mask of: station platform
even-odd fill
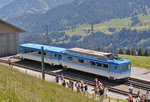
[[[129,77],[139,79],[141,80],[148,81],[150,82],[150,69],[146,69],[142,68],[132,67],[131,71],[132,69],[131,74],[131,76]]]

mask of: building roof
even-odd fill
[[[92,50],[85,49],[79,48],[70,48],[72,49],[67,49],[67,51],[72,52],[84,54],[95,56],[99,56],[97,57],[101,56],[105,56],[110,54],[112,53],[106,53]]]
[[[22,44],[19,46],[23,47],[35,49],[41,50],[42,45],[43,46],[45,51],[49,51],[58,52],[64,52],[66,49],[63,48],[50,46],[38,44],[26,43],[28,44]]]
[[[9,23],[1,19],[0,18],[0,23],[3,23],[11,27],[12,28],[16,29],[17,32],[22,33],[26,32],[26,31],[20,28],[16,27],[16,26]]]

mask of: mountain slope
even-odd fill
[[[0,8],[1,8],[6,5],[10,3],[11,2],[13,1],[11,0],[0,0]]]
[[[141,13],[145,15],[146,15],[150,7],[150,2],[146,0],[102,0],[75,0],[74,2],[68,5],[62,5],[50,10],[44,14],[37,15],[29,15],[31,16],[25,15],[23,16],[15,19],[11,19],[10,21],[17,25],[22,27],[28,31],[32,33],[33,32],[44,32],[45,30],[45,24],[48,24],[49,26],[49,30],[57,30],[68,29],[68,27],[74,28],[75,26],[81,24],[79,25],[93,23],[95,24],[107,21],[111,19],[118,18],[132,17],[137,15]],[[36,19],[33,19],[35,16],[36,16]],[[30,29],[29,27],[30,24]],[[32,18],[32,22],[31,21]]]
[[[50,10],[43,14],[26,14],[20,17],[13,19],[9,19],[10,21],[20,27],[21,27],[27,31],[27,33],[22,37],[21,42],[22,43],[30,42],[39,43],[45,44],[45,24],[49,24],[49,28],[50,36],[49,34],[50,42],[51,44],[56,46],[71,47],[79,46],[80,47],[90,47],[91,42],[90,37],[91,39],[90,33],[91,35],[89,24],[94,23],[95,27],[95,41],[96,47],[98,47],[102,46],[105,48],[117,49],[120,47],[133,47],[138,48],[136,47],[150,48],[150,38],[149,31],[145,33],[144,29],[149,30],[150,26],[149,20],[150,12],[150,2],[147,0],[92,0],[76,0],[70,4],[61,5]],[[139,28],[140,29],[144,30],[140,32]],[[84,26],[88,24],[88,27]],[[75,32],[78,30],[80,32]],[[111,35],[106,35],[106,34],[110,34]],[[102,27],[106,27],[106,29],[104,28]],[[137,29],[138,31],[134,30]],[[140,39],[139,37],[140,34]]]
[[[25,14],[30,14],[43,13],[50,9],[62,4],[70,3],[74,0],[13,0],[13,2],[7,5],[0,9],[0,16],[1,18],[12,17],[18,17]]]

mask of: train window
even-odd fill
[[[83,62],[87,65],[89,65],[90,62],[87,60],[86,60]]]
[[[78,62],[78,58],[75,58],[74,56],[73,61],[74,62]]]
[[[79,59],[78,62],[80,63],[84,63],[84,60],[83,59]]]
[[[50,53],[48,52],[46,52],[46,57],[50,57]]]
[[[57,54],[54,54],[54,58],[57,59]]]
[[[25,53],[29,53],[31,51],[28,49],[23,49],[24,54]]]
[[[90,65],[95,66],[97,64],[95,62],[91,61],[90,60]]]
[[[38,52],[35,50],[31,50],[28,52],[29,54],[38,55]]]
[[[60,53],[58,56],[59,59],[62,59],[62,55]]]
[[[97,67],[102,67],[102,64],[100,63],[96,63],[97,65]]]
[[[113,65],[109,65],[110,70],[113,71]]]
[[[41,55],[41,51],[38,51],[38,54]]]
[[[68,56],[68,61],[72,61],[72,57]]]
[[[127,64],[127,69],[130,69],[131,65],[129,64]]]
[[[114,69],[116,73],[117,71],[117,66],[115,64],[115,69]]]
[[[43,53],[44,55],[45,58],[46,56],[46,52]],[[41,54],[42,54],[42,53],[41,53]]]
[[[127,66],[124,65],[120,65],[120,71],[122,71],[126,69],[125,67]]]
[[[26,49],[23,49],[23,53],[27,53]]]
[[[108,69],[108,64],[103,64],[103,68],[106,69]]]

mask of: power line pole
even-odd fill
[[[47,41],[47,45],[49,45],[49,41],[48,32],[48,24],[46,24],[46,35]]]
[[[45,80],[45,74],[44,61],[44,49],[42,45],[41,50],[41,63],[42,75],[42,79]]]
[[[92,45],[91,43],[92,47],[92,50],[94,50],[95,45],[94,47],[95,43],[94,45],[94,26],[92,22],[91,26],[91,30],[92,40]]]

